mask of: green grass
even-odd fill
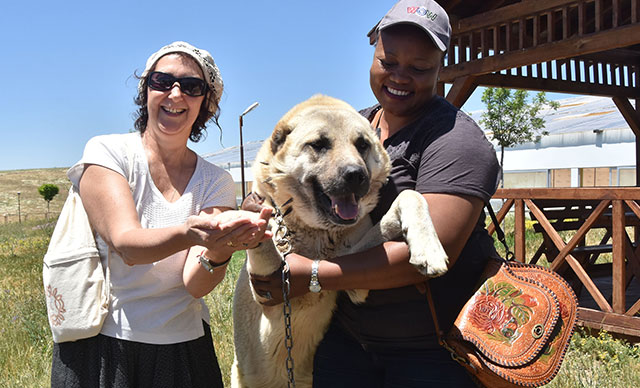
[[[41,274],[42,262],[54,224],[35,218],[26,222],[4,224],[0,218],[0,388],[39,388],[49,386],[52,342],[47,321]],[[640,386],[640,346],[615,339],[607,333],[591,333],[579,329],[574,336],[559,374],[548,386],[553,388],[586,387],[623,388]],[[225,280],[204,299],[210,308],[212,336],[226,385],[229,385],[229,373],[233,358],[232,294],[244,254],[238,253],[229,266]],[[54,181],[44,179],[34,182],[31,177],[47,174],[26,170],[10,174],[13,182],[27,182],[22,186],[18,183],[11,187],[11,191],[36,189],[32,204],[46,210],[46,202],[37,196],[37,186]],[[540,237],[529,229],[526,233],[528,257],[532,255],[540,242]],[[510,246],[513,247],[513,220],[508,218],[505,228]],[[59,201],[60,207],[66,196],[66,190],[61,188],[61,193],[54,201]],[[12,198],[5,190],[5,186],[1,186],[0,198]],[[64,168],[46,171],[64,176]],[[0,183],[7,182],[6,174],[0,171]]]
[[[569,350],[558,374],[554,380],[545,387],[552,388],[566,388],[570,387],[583,388],[621,388],[638,387],[640,383],[640,345],[632,345],[622,340],[616,340],[607,332],[591,333],[584,329],[578,329],[572,338]]]
[[[245,257],[244,252],[236,252],[231,262],[228,266],[225,278],[210,294],[205,297],[205,301],[210,310],[211,320],[211,330],[217,357],[223,374],[223,379],[226,387],[230,387],[230,372],[234,357],[233,334],[233,319],[232,314],[233,292],[240,269],[242,268]]]
[[[52,342],[47,321],[41,278],[42,258],[46,250],[52,229],[50,224],[32,221],[21,224],[0,225],[0,387],[13,388],[45,387],[49,385]],[[583,330],[578,330],[573,339],[565,361],[557,377],[547,386],[556,388],[575,387],[614,387],[625,388],[640,385],[640,346],[630,344],[604,333],[593,336]],[[230,265],[225,279],[205,300],[211,310],[212,336],[226,385],[229,385],[229,372],[233,360],[232,309],[232,293],[244,255],[239,252]]]
[[[42,285],[42,259],[47,247],[52,227],[41,228],[32,221],[21,224],[12,224],[0,226],[0,386],[8,388],[29,387],[45,387],[49,385],[50,365],[52,343],[46,316],[46,309]]]
[[[0,225],[0,387],[5,388],[45,387],[49,385],[52,344],[46,313],[46,308],[42,284],[42,259],[46,251],[53,228],[52,224],[41,220]],[[229,265],[226,278],[204,299],[211,311],[211,329],[217,354],[227,387],[229,383],[229,373],[233,357],[232,297],[236,279],[244,258],[244,253],[238,251]]]

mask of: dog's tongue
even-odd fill
[[[332,208],[336,215],[345,220],[349,220],[357,218],[358,213],[358,204],[355,198],[354,194],[342,197],[331,197],[331,204]]]

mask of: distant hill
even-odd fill
[[[50,211],[57,215],[60,211],[66,199],[68,190],[71,184],[65,175],[68,168],[48,168],[46,169],[36,169],[20,170],[0,171],[0,223],[4,223],[5,215],[8,216],[9,221],[17,221],[18,207],[18,192],[20,192],[20,212],[22,216],[43,218],[47,209],[47,203],[38,192],[38,187],[44,184],[48,183],[57,185],[60,189],[59,194],[50,202]]]

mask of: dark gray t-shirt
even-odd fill
[[[384,145],[390,157],[392,165],[389,182],[382,189],[379,203],[372,213],[372,217],[376,223],[388,209],[399,192],[410,188],[421,193],[440,193],[475,196],[487,202],[496,191],[500,170],[493,147],[475,122],[467,115],[438,95],[425,107],[423,116],[385,140]],[[424,295],[419,293],[413,285],[394,289],[370,291],[367,301],[361,305],[355,305],[341,292],[334,320],[365,346],[391,348],[430,348],[438,346],[432,319]],[[442,330],[448,329],[464,304],[475,291],[476,284],[488,257],[496,254],[493,245],[493,241],[484,228],[483,212],[456,263],[444,276],[431,280],[430,284]],[[379,105],[360,111],[369,121],[381,107]]]

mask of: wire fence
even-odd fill
[[[60,212],[31,212],[27,213],[21,212],[20,214],[16,213],[6,213],[2,214],[1,219],[4,224],[26,222],[30,220],[55,220],[59,216]]]

